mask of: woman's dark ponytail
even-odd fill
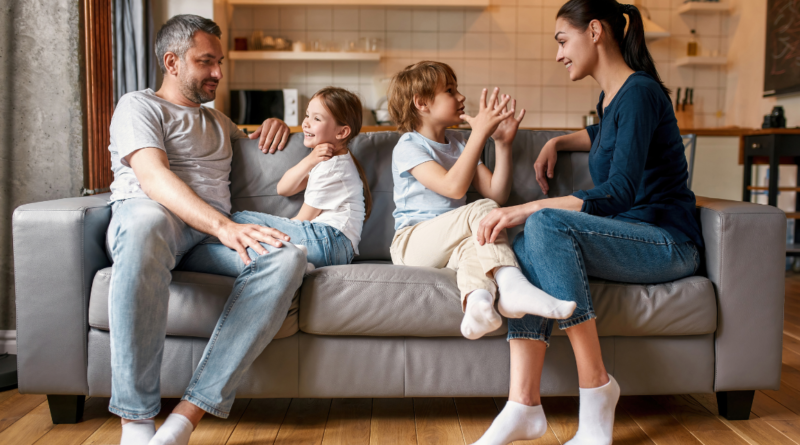
[[[657,71],[653,60],[646,46],[642,16],[637,7],[627,4],[621,4],[614,0],[570,0],[558,11],[557,18],[563,18],[582,32],[586,30],[592,20],[599,20],[619,45],[624,60],[629,67],[635,71],[644,71],[656,80],[660,85],[665,94],[669,97],[671,92],[664,84]],[[625,33],[626,21],[624,15],[628,16],[628,29]]]

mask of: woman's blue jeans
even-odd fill
[[[350,264],[354,257],[354,251],[351,241],[339,230],[326,224],[303,221],[298,221],[262,213],[247,211],[241,211],[232,215],[231,219],[235,222],[241,224],[254,224],[273,228],[282,232],[290,237],[290,243],[297,245],[304,245],[308,251],[308,262],[312,263],[316,268],[335,265],[343,265]]]
[[[697,271],[699,264],[699,252],[693,242],[676,242],[668,232],[654,225],[636,224],[574,211],[555,209],[543,209],[528,217],[523,232],[517,235],[513,243],[513,248],[523,273],[531,283],[557,299],[576,302],[577,306],[572,316],[565,320],[557,320],[561,329],[567,329],[596,317],[591,299],[588,276],[625,283],[649,284],[669,282],[692,275]],[[526,314],[522,319],[508,319],[508,339],[524,339],[541,340],[548,344],[555,320]]]

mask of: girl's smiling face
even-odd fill
[[[302,127],[304,134],[304,145],[309,148],[313,148],[324,143],[331,143],[338,147],[340,143],[349,132],[347,130],[348,127],[339,125],[318,97],[314,97],[309,103],[305,118],[302,123]]]

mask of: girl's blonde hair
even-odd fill
[[[414,103],[414,96],[426,99],[432,100],[436,93],[437,85],[450,83],[457,84],[457,78],[451,67],[445,63],[433,61],[424,61],[408,66],[395,75],[391,82],[388,93],[388,103],[390,118],[398,127],[398,131],[403,133],[413,131],[421,124],[419,114]]]
[[[310,99],[319,98],[324,106],[329,112],[339,126],[348,126],[351,130],[349,135],[342,141],[344,145],[349,147],[349,142],[355,138],[360,132],[362,124],[362,105],[360,99],[353,93],[345,89],[334,87],[326,87],[316,92]],[[363,184],[365,203],[365,221],[370,217],[372,206],[372,200],[371,193],[366,175],[361,165],[354,155],[350,152],[353,160]]]

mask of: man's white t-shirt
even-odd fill
[[[177,105],[160,98],[150,89],[125,94],[120,98],[113,115],[110,127],[110,150],[114,180],[111,185],[112,201],[134,198],[148,198],[125,157],[140,149],[151,147],[163,150],[167,154],[170,170],[182,180],[204,201],[227,216],[231,209],[229,182],[232,156],[232,141],[247,137],[227,116],[215,109],[204,107],[188,107]]]
[[[304,202],[310,206],[324,211],[312,222],[326,224],[339,230],[350,240],[355,254],[357,254],[365,215],[365,203],[363,191],[363,185],[352,157],[349,153],[344,155],[335,156],[314,166],[310,171],[304,196]]]

